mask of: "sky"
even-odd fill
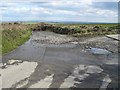
[[[114,2],[109,0],[109,3],[108,1],[104,2],[98,2],[90,0],[50,0],[52,1],[48,0],[50,1],[36,1],[24,2],[25,1],[17,2],[13,1],[5,2],[1,2],[0,5],[0,15],[1,13],[0,18],[1,16],[0,21],[32,21],[49,22],[61,22],[65,21],[80,22],[102,22],[113,23],[117,23],[118,21],[118,2],[114,0]]]

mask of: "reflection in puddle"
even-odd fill
[[[89,48],[91,49],[87,49],[93,54],[100,55],[107,55],[111,54],[111,52],[105,49],[97,48]]]

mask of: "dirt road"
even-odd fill
[[[118,86],[118,41],[113,40],[104,36],[91,38],[84,38],[80,39],[69,36],[57,34],[50,32],[46,32],[40,31],[42,32],[33,32],[33,33],[29,41],[15,50],[7,54],[2,57],[2,60],[5,65],[3,69],[1,69],[3,73],[2,80],[3,81],[2,86],[4,88],[112,88],[117,88]],[[92,54],[86,47],[101,48],[105,49],[111,52],[110,54],[98,55]]]

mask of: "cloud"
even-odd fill
[[[10,3],[6,3],[0,4],[0,9],[2,14],[3,20],[33,20],[52,21],[59,21],[63,20],[70,21],[99,21],[97,22],[101,21],[112,22],[117,22],[118,15],[117,8],[118,7],[112,7],[112,9],[110,8],[113,4],[115,6],[118,4],[113,2],[109,3],[105,3],[105,2],[100,3],[96,2],[97,3],[91,2],[94,0],[83,0],[80,2],[75,2],[75,0],[66,1],[64,0],[60,1],[56,0],[58,1],[44,2],[35,3],[37,2],[31,2],[25,3],[27,2],[21,3],[16,3],[18,2]],[[110,7],[107,7],[108,6]]]
[[[54,2],[59,0],[1,0],[3,1],[0,2],[49,2],[54,1]],[[119,2],[119,0],[90,0],[90,1],[95,2]],[[70,1],[79,2],[86,1],[87,2],[88,1],[89,2],[89,0],[68,0]],[[60,0],[61,1],[69,1],[67,0]]]

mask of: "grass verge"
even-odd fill
[[[31,34],[32,30],[30,28],[32,27],[30,26],[20,24],[22,25],[12,25],[6,24],[2,26],[2,30],[0,30],[1,32],[0,33],[2,36],[0,38],[0,43],[1,47],[0,48],[0,53],[1,51],[0,55],[2,55],[11,51],[14,49],[15,49],[19,46],[26,42],[29,38]]]
[[[27,41],[29,38],[31,34],[31,31],[29,30],[4,30],[2,33],[2,54],[4,54],[16,48]]]

